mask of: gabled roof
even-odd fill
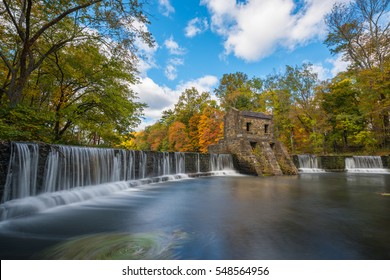
[[[258,118],[263,119],[267,119],[271,120],[273,118],[271,117],[273,116],[262,113],[258,112],[245,111],[241,111],[241,115],[247,117]]]

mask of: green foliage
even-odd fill
[[[19,1],[3,1],[0,5],[0,21],[9,23],[0,27],[0,34],[4,43],[0,47],[0,113],[1,139],[38,141],[90,145],[115,145],[121,143],[123,135],[129,134],[139,123],[145,105],[136,101],[136,96],[129,87],[136,82],[134,75],[136,71],[133,66],[135,50],[132,46],[136,37],[141,37],[146,43],[153,44],[150,34],[140,29],[134,29],[134,20],[138,19],[140,24],[147,23],[147,18],[142,14],[140,2],[125,3],[121,1],[103,1],[94,1],[26,2],[29,8],[23,7]],[[86,28],[91,28],[99,23],[101,29],[92,32]],[[18,22],[12,21],[11,13],[21,18]],[[116,36],[111,38],[105,37],[110,29]],[[108,23],[107,28],[101,28]]]
[[[259,93],[263,87],[263,83],[261,79],[254,77],[253,79],[249,80],[246,74],[241,72],[237,72],[232,74],[224,74],[220,81],[219,85],[214,91],[216,95],[220,99],[221,103],[221,107],[227,110],[232,107],[241,110],[260,111],[264,109],[264,102],[262,103],[261,95]]]
[[[50,133],[51,135],[50,127],[53,117],[53,113],[46,111],[38,111],[28,106],[19,105],[11,110],[7,108],[0,109],[0,139],[5,140],[32,141],[37,141],[50,142]]]

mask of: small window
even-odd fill
[[[267,134],[269,129],[269,124],[265,124],[264,127],[264,133]]]
[[[250,144],[253,150],[256,148],[257,142],[250,142]]]
[[[249,132],[251,128],[251,124],[252,123],[248,122],[246,124],[246,131]]]

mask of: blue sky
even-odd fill
[[[323,18],[337,0],[171,0],[150,0],[145,8],[151,21],[151,25],[139,27],[151,31],[157,45],[152,49],[138,41],[138,47],[140,51],[139,74],[140,83],[134,86],[133,90],[138,93],[141,101],[147,103],[149,107],[145,111],[145,119],[139,129],[152,124],[160,118],[162,111],[171,108],[185,89],[194,86],[200,91],[208,91],[212,93],[222,75],[227,73],[244,72],[250,77],[264,77],[270,73],[282,71],[286,65],[299,65],[310,62],[321,79],[330,78],[340,71],[345,70],[347,65],[337,56],[332,55],[323,43],[326,33]],[[346,3],[350,0],[340,0]]]

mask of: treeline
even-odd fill
[[[136,82],[137,44],[142,42],[151,46],[155,43],[147,30],[148,19],[143,12],[141,1],[104,0],[22,1],[5,0],[0,2],[0,140],[34,141],[86,145],[122,146],[134,149],[169,151],[193,151],[206,152],[209,145],[217,142],[223,135],[223,114],[230,108],[268,113],[274,115],[275,135],[294,153],[371,152],[388,151],[390,143],[390,46],[389,1],[375,0],[356,0],[346,4],[336,4],[326,18],[328,33],[325,43],[334,54],[339,54],[350,63],[349,69],[328,81],[320,81],[310,64],[287,66],[281,73],[273,73],[264,78],[254,77],[250,78],[244,73],[239,72],[222,75],[217,88],[212,93],[200,92],[193,88],[184,91],[174,108],[163,113],[162,120],[140,132],[132,132],[140,122],[145,104],[140,103],[129,85]]]
[[[390,144],[390,25],[388,20],[389,8],[389,1],[356,0],[348,4],[337,3],[326,17],[328,33],[325,43],[334,54],[340,54],[351,64],[348,70],[327,81],[320,81],[309,63],[298,66],[287,66],[283,72],[271,74],[265,78],[254,77],[250,79],[246,74],[240,72],[223,75],[214,93],[218,100],[218,106],[211,98],[211,93],[199,93],[194,89],[185,90],[174,110],[166,112],[160,121],[140,132],[135,133],[132,138],[122,143],[126,147],[137,149],[188,151],[196,151],[205,152],[209,144],[217,143],[222,136],[223,114],[230,108],[268,113],[273,115],[276,137],[284,143],[292,153],[314,153],[321,154],[347,152],[388,153]]]
[[[209,92],[200,93],[194,88],[185,90],[173,110],[166,111],[158,122],[142,131],[134,133],[128,140],[121,143],[125,148],[161,151],[189,151],[206,152],[209,145],[216,143],[223,137],[223,116],[228,109],[232,107],[242,110],[268,113],[273,115],[275,134],[293,153],[315,153],[320,154],[344,152],[372,152],[389,149],[389,132],[385,117],[389,117],[390,64],[386,62],[384,76],[377,68],[361,70],[351,70],[340,73],[330,81],[320,81],[310,64],[293,67],[288,65],[283,73],[273,74],[264,79],[255,77],[250,80],[246,74],[240,72],[223,75],[214,93],[220,102],[213,101]]]
[[[211,95],[207,92],[199,93],[197,89],[191,88],[184,91],[175,105],[174,109],[163,112],[163,117],[158,122],[142,131],[131,134],[128,139],[120,144],[124,147],[130,149],[150,150],[157,151],[207,152],[208,146],[215,143],[223,137],[223,117],[224,113],[216,101],[211,99]]]

